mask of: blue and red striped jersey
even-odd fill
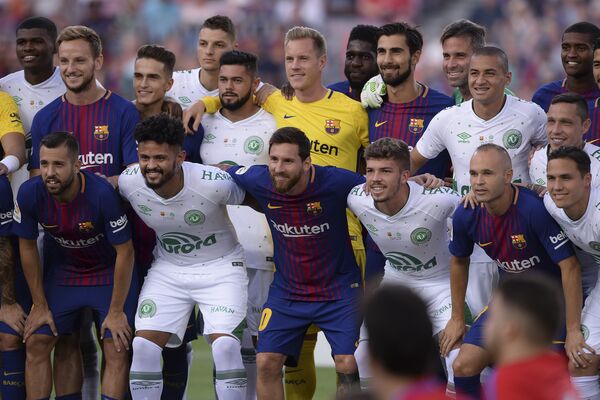
[[[449,96],[421,84],[423,89],[421,94],[411,102],[401,104],[384,101],[380,109],[368,109],[369,123],[369,141],[373,142],[384,137],[390,137],[402,140],[412,149],[416,144],[432,119],[439,111],[454,105],[454,100]],[[430,173],[440,178],[449,177],[450,160],[449,153],[445,150],[433,159],[428,161],[417,173]]]
[[[68,102],[64,95],[53,101],[39,111],[34,117],[31,130],[32,140],[32,153],[28,169],[39,169],[39,148],[42,138],[48,134],[57,131],[64,131],[72,133],[76,138],[80,147],[80,153],[79,158],[82,163],[82,168],[94,172],[98,172],[106,176],[117,176],[130,164],[137,162],[137,150],[133,133],[136,125],[139,121],[139,113],[132,103],[108,90],[101,99],[89,105],[74,105]]]
[[[352,99],[360,102],[360,91],[356,91],[352,89],[348,80],[347,80],[329,84],[327,88],[344,94]]]
[[[347,196],[354,186],[364,182],[364,177],[344,169],[329,167],[312,166],[309,184],[306,190],[298,195],[286,195],[277,192],[273,187],[267,166],[259,165],[246,168],[235,166],[228,170],[235,182],[253,196],[263,209],[271,231],[274,245],[274,257],[276,270],[269,294],[280,298],[304,301],[329,301],[336,300],[360,293],[361,274],[355,259],[348,233],[346,210]]]
[[[92,286],[112,284],[116,257],[115,245],[124,243],[131,239],[130,227],[126,216],[121,206],[121,199],[110,184],[105,179],[87,171],[82,171],[74,178],[79,180],[81,188],[76,197],[70,203],[61,203],[48,193],[40,175],[22,184],[18,192],[14,215],[14,233],[21,238],[32,240],[38,237],[38,223],[45,230],[43,255],[45,279],[53,279],[57,284],[67,286]]]
[[[600,146],[600,96],[594,102],[593,109],[590,110],[590,115],[591,123],[590,127],[584,136],[584,140],[597,146]]]
[[[543,272],[560,280],[560,270],[557,263],[575,254],[571,242],[559,226],[546,210],[541,199],[536,193],[521,187],[512,186],[514,193],[513,202],[507,212],[500,216],[490,215],[486,208],[479,205],[475,209],[458,207],[453,217],[453,233],[449,248],[451,254],[457,257],[468,257],[472,254],[474,243],[482,248],[497,264],[500,269],[501,277],[530,271]]]

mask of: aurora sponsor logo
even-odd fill
[[[275,221],[271,220],[270,221],[273,227],[285,237],[307,237],[320,234],[327,231],[331,228],[328,223],[324,223],[319,225],[315,225],[311,226],[307,225],[298,226],[290,225],[286,223],[282,224],[277,224]]]
[[[167,253],[176,254],[189,254],[195,250],[199,250],[203,246],[210,246],[216,244],[216,236],[213,234],[203,239],[197,236],[185,233],[174,232],[170,232],[160,236],[158,239],[160,245]]]
[[[390,265],[395,269],[402,272],[419,272],[433,268],[437,265],[437,261],[435,257],[425,262],[423,262],[418,258],[408,254],[400,252],[387,252],[385,256]]]

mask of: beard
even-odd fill
[[[160,167],[156,167],[152,169],[146,168],[143,170],[143,174],[145,182],[148,187],[153,190],[158,189],[168,182],[174,177],[176,169],[176,163],[174,162],[173,166],[170,170],[166,172]],[[156,172],[161,174],[159,180],[155,182],[150,182],[146,175],[152,172]]]
[[[221,101],[221,105],[223,109],[224,108],[230,111],[235,111],[239,109],[249,101],[252,95],[252,91],[250,89],[247,94],[240,98],[238,96],[238,100],[231,102],[227,102],[223,99],[222,95],[218,95]]]
[[[62,182],[63,181],[58,181],[57,178],[53,176],[52,177],[48,177],[44,180],[44,184],[46,188],[47,191],[52,195],[57,196],[65,192],[66,191],[73,185],[75,177],[75,174],[72,174],[66,181]],[[48,186],[46,182],[49,178],[52,178],[57,180],[58,186],[57,188],[51,189]]]
[[[283,194],[289,192],[299,181],[301,177],[301,173],[295,176],[290,177],[289,175],[280,173],[275,175],[276,176],[271,175],[272,184],[277,192]],[[274,179],[279,176],[289,179],[283,183]]]
[[[404,72],[395,77],[390,79],[386,79],[382,73],[381,75],[385,84],[389,86],[394,87],[398,86],[404,83],[409,77],[412,73],[412,66],[409,62],[408,67],[408,69]]]
[[[68,89],[74,93],[80,93],[85,91],[89,89],[92,85],[92,84],[95,80],[95,76],[93,74],[85,80],[78,86],[68,86],[65,81],[65,85]]]

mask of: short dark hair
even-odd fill
[[[391,159],[395,161],[400,165],[402,170],[410,170],[410,151],[407,144],[401,140],[389,137],[385,137],[377,140],[369,145],[364,151],[364,156],[365,160],[374,159]]]
[[[499,60],[500,65],[504,72],[509,72],[509,65],[508,58],[505,52],[501,49],[497,47],[493,46],[482,46],[484,47],[474,49],[473,57],[478,56],[494,56]]]
[[[582,176],[590,173],[591,167],[591,163],[589,155],[583,150],[573,146],[563,146],[558,149],[551,152],[548,157],[548,164],[551,160],[558,159],[567,159],[571,160],[575,162],[578,170]]]
[[[273,144],[282,144],[286,143],[291,144],[296,144],[298,147],[298,152],[302,161],[306,160],[310,155],[311,142],[303,131],[294,127],[284,127],[276,130],[272,135],[269,141],[269,152]]]
[[[513,309],[527,319],[529,325],[525,330],[525,334],[533,341],[537,343],[546,343],[550,345],[558,333],[564,313],[563,308],[562,295],[555,282],[542,275],[535,274],[531,276],[515,277],[505,280],[498,286],[497,291],[501,296],[503,302],[509,309]]]
[[[53,43],[54,41],[55,43],[58,33],[57,27],[54,22],[47,18],[39,16],[34,16],[24,20],[18,25],[16,29],[16,33],[21,29],[33,29],[37,28],[45,30],[48,34]]]
[[[371,45],[371,47],[375,53],[377,48],[378,34],[378,28],[372,25],[366,25],[360,24],[352,28],[349,36],[348,43],[352,41],[357,40],[363,41]]]
[[[600,49],[600,37],[596,39],[593,44],[593,50],[595,53],[595,51]]]
[[[364,322],[369,335],[368,348],[372,359],[377,361],[385,370],[394,375],[414,378],[423,376],[432,372],[436,356],[436,347],[433,335],[433,328],[426,305],[421,298],[407,287],[393,284],[386,284],[377,289],[366,301],[364,313]]]
[[[164,47],[156,44],[148,44],[140,47],[137,52],[136,60],[144,58],[152,59],[157,61],[163,64],[164,68],[170,78],[172,76],[176,62],[176,58],[175,54]]]
[[[445,40],[454,37],[469,37],[471,40],[471,44],[474,49],[480,48],[485,46],[485,41],[486,31],[484,27],[467,19],[461,19],[447,25],[444,29],[440,38],[440,43],[444,43]]]
[[[203,24],[201,25],[201,29],[205,28],[215,30],[221,30],[228,34],[233,42],[236,40],[236,34],[235,27],[232,21],[229,17],[221,15],[215,15],[205,20]]]
[[[592,45],[597,38],[600,38],[600,28],[594,24],[589,22],[581,21],[583,22],[578,22],[571,25],[564,30],[561,40],[565,39],[564,38],[564,34],[569,33],[576,33],[585,34],[589,36],[589,44]]]
[[[551,100],[551,104],[563,103],[574,104],[576,107],[576,112],[583,122],[589,118],[589,113],[587,103],[584,97],[576,93],[568,92],[557,95]]]
[[[405,36],[408,47],[409,47],[410,55],[412,55],[417,51],[421,50],[423,46],[423,37],[421,33],[414,27],[405,22],[399,22],[395,23],[391,23],[381,26],[378,30],[378,39],[382,36],[403,35]]]
[[[236,50],[232,50],[234,51],[229,51],[223,54],[220,59],[220,66],[227,65],[240,65],[244,66],[249,73],[253,76],[257,75],[258,65],[258,58],[255,54],[247,52]]]
[[[62,146],[66,146],[68,151],[69,155],[73,161],[77,160],[79,153],[79,146],[77,141],[73,134],[69,132],[61,131],[57,131],[49,134],[43,137],[40,143],[40,148],[45,147],[49,149],[54,149],[58,148]]]
[[[183,125],[180,119],[172,117],[165,113],[161,113],[147,118],[138,123],[135,128],[134,135],[135,140],[140,143],[147,141],[153,141],[159,144],[167,143],[168,145],[180,147],[183,145],[185,135]]]

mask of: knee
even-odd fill
[[[241,345],[239,341],[235,338],[231,336],[226,335],[217,337],[214,341],[213,340],[211,345],[214,358],[216,354],[227,358],[225,359],[232,359],[237,357],[241,357],[240,353]]]
[[[116,350],[113,339],[104,339],[103,344],[103,355],[107,366],[116,367],[125,367],[129,362],[129,351],[122,347],[121,346],[120,352]]]
[[[60,337],[60,338],[56,344],[54,355],[56,362],[61,362],[72,359],[73,356],[79,358],[80,353],[79,340],[79,335],[68,335]]]
[[[145,338],[137,336],[133,340],[132,345],[133,355],[133,359],[136,364],[141,366],[144,365],[149,365],[153,366],[160,365],[162,350],[160,346],[153,342]]]
[[[272,353],[258,353],[256,360],[257,365],[258,375],[263,378],[277,379],[281,379],[284,360],[283,356],[278,354]]]
[[[45,358],[50,356],[50,353],[56,342],[56,338],[52,336],[41,334],[34,334],[29,337],[26,344],[26,350],[27,360],[30,361],[37,360],[41,358]]]
[[[460,351],[458,355],[452,364],[452,369],[455,376],[464,377],[474,376],[480,374],[483,369],[480,366],[480,362],[469,357],[461,352]]]
[[[23,346],[22,342],[22,338],[19,336],[4,333],[0,333],[0,351],[8,351],[19,350]]]
[[[336,372],[344,374],[353,374],[357,372],[357,366],[356,361],[353,355],[337,355],[334,357]]]

